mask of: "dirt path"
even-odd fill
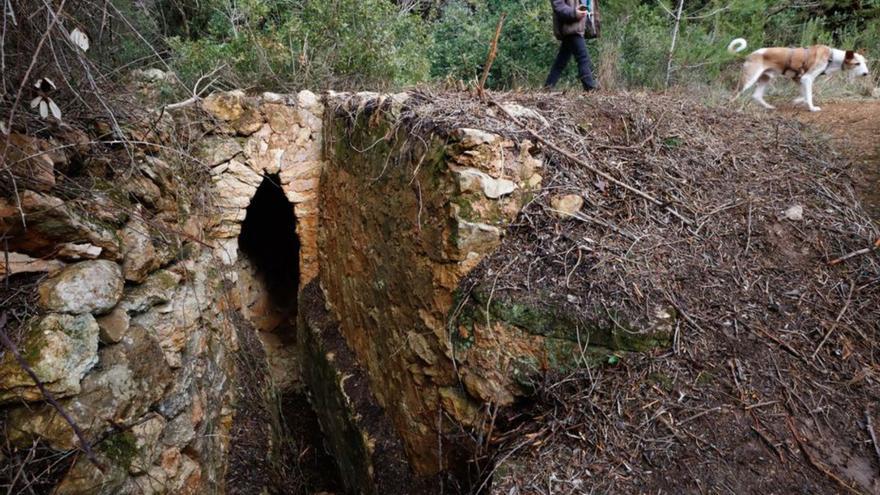
[[[875,220],[880,222],[880,100],[867,100],[865,101],[848,101],[826,102],[822,104],[823,111],[814,113],[792,108],[782,108],[783,112],[796,118],[800,121],[814,126],[831,137],[836,148],[855,163],[858,173],[855,177],[857,191],[862,198],[865,207]]]

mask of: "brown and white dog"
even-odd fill
[[[771,109],[775,108],[764,100],[764,96],[771,80],[778,76],[789,77],[801,85],[801,96],[794,100],[795,104],[806,104],[810,111],[822,110],[813,104],[813,82],[820,75],[842,71],[854,76],[867,76],[869,72],[864,56],[856,52],[836,49],[823,45],[815,45],[808,48],[786,48],[776,47],[759,49],[748,55],[743,66],[739,89],[733,100],[757,83],[753,99],[766,108]],[[727,48],[729,53],[737,53],[746,49],[747,43],[745,39],[738,38],[731,41]]]

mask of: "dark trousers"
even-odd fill
[[[583,85],[584,89],[594,89],[596,85],[593,78],[591,61],[586,46],[585,40],[583,36],[576,34],[563,37],[556,59],[552,66],[546,81],[545,86],[551,88],[555,86],[573,54],[577,62],[579,78]]]

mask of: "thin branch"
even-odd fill
[[[878,464],[880,464],[880,443],[878,443],[877,436],[873,427],[870,411],[866,408],[864,413],[866,420],[866,427],[868,431],[872,441],[876,455],[877,455]]]
[[[846,301],[842,309],[839,313],[835,321],[831,327],[822,340],[816,348],[811,357],[815,359],[817,355],[820,351],[831,335],[837,327],[841,319],[847,310],[850,304],[855,287],[856,284],[850,283],[850,290],[847,297]]]
[[[490,46],[490,48],[484,68],[477,90],[478,94],[482,97],[484,94],[485,83],[488,77],[490,69],[497,54],[497,48],[499,39],[505,18],[506,18],[506,13],[502,13],[499,18],[494,36]]]
[[[862,255],[869,254],[874,251],[880,248],[880,238],[878,238],[871,247],[860,249],[852,252],[828,262],[829,265],[836,265],[854,257]]]

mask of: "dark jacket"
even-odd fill
[[[576,14],[576,9],[579,4],[579,0],[550,0],[553,10],[553,22],[554,34],[556,38],[561,40],[563,37],[575,34],[583,36],[585,32],[586,24],[586,16],[578,20]]]

